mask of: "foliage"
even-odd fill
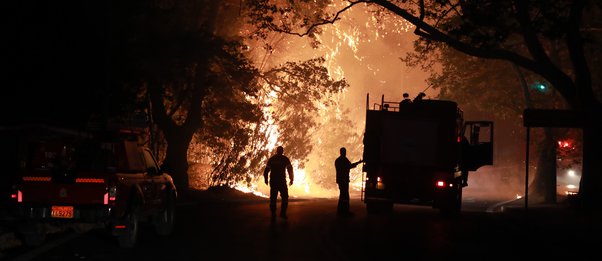
[[[340,92],[348,86],[345,80],[335,80],[331,78],[327,70],[323,65],[325,58],[316,58],[301,62],[288,62],[278,67],[268,70],[262,77],[268,89],[274,93],[276,97],[270,105],[273,109],[270,116],[278,127],[280,135],[278,143],[286,148],[287,154],[292,158],[301,160],[300,166],[301,168],[312,148],[310,136],[317,124],[316,119],[319,110],[323,107],[333,105],[331,98],[333,94]]]
[[[264,165],[270,155],[270,139],[278,138],[277,144],[285,147],[285,154],[299,163],[302,168],[312,150],[312,134],[318,125],[316,116],[319,110],[332,104],[331,96],[346,87],[345,80],[332,80],[322,63],[325,61],[321,58],[304,61],[296,62],[288,62],[280,66],[271,69],[257,77],[261,95],[253,101],[255,105],[261,105],[264,111],[269,112],[250,121],[241,121],[235,126],[231,126],[233,117],[228,117],[229,121],[223,121],[213,124],[215,118],[210,121],[206,133],[199,140],[198,145],[208,147],[209,163],[212,167],[211,185],[236,185],[243,181],[249,186],[256,179],[262,175]],[[278,133],[270,133],[270,128],[277,125]],[[233,106],[229,109],[240,110],[245,108]],[[219,128],[213,131],[210,126]]]
[[[351,158],[361,156],[363,150],[362,141],[362,133],[354,133],[353,123],[349,118],[349,110],[342,111],[339,105],[326,108],[320,112],[319,119],[319,127],[315,128],[312,134],[312,143],[316,145],[309,156],[311,160],[306,166],[306,173],[312,176],[313,181],[318,185],[326,189],[336,189],[336,170],[334,166],[334,161],[339,155],[339,148],[344,147],[347,149],[347,154],[352,162],[360,159]],[[352,176],[351,181],[356,180]]]
[[[321,28],[316,24],[321,24],[324,20],[324,16],[330,15],[325,11],[332,1],[312,1],[308,0],[294,1],[283,1],[285,2],[266,0],[250,0],[245,2],[248,12],[248,19],[250,24],[257,25],[251,37],[256,38],[267,38],[271,32],[276,32],[289,33],[298,28],[311,28],[305,33],[296,33],[301,36],[307,35],[312,41],[312,46],[317,47],[319,41],[314,37],[322,32]]]
[[[245,48],[234,34],[238,22],[224,23],[233,20],[233,12],[224,7],[227,1],[146,2],[119,3],[116,14],[124,23],[116,33],[123,42],[116,42],[119,65],[118,70],[121,79],[131,87],[143,87],[136,91],[148,94],[138,96],[143,101],[150,97],[153,119],[159,126],[161,133],[155,137],[163,137],[167,140],[165,159],[172,168],[179,166],[180,172],[187,170],[186,161],[204,162],[211,166],[210,183],[214,185],[233,185],[242,181],[251,182],[254,174],[261,172],[262,164],[269,155],[265,108],[271,111],[272,124],[277,125],[280,131],[279,142],[286,147],[291,158],[304,160],[311,149],[309,132],[316,126],[314,115],[320,105],[327,103],[327,96],[345,87],[345,82],[330,79],[321,59],[287,63],[261,73],[244,54]],[[265,96],[274,92],[277,98],[265,105]],[[225,16],[217,16],[218,12]]]
[[[366,3],[375,10],[385,11],[393,19],[404,19],[416,26],[414,32],[423,40],[417,44],[418,58],[430,55],[445,55],[437,52],[443,45],[474,57],[506,61],[541,77],[538,81],[544,81],[550,84],[563,99],[569,108],[582,111],[588,122],[598,122],[594,117],[602,111],[600,84],[592,82],[591,66],[599,62],[588,54],[598,53],[600,35],[588,27],[599,25],[597,17],[602,6],[599,1],[582,0],[572,1],[561,0],[553,1],[536,0],[528,1],[505,1],[483,0],[455,1],[411,1],[403,0],[393,1],[381,0],[361,1],[346,1],[347,5],[329,14],[327,13],[316,19],[309,17],[310,21],[317,21],[310,25],[291,29],[272,20],[264,27],[299,35],[311,34],[316,26],[336,22],[338,15],[354,6]],[[595,130],[600,128],[599,124],[592,128],[584,128],[583,172],[580,193],[587,207],[593,207],[602,197],[602,178],[598,174],[602,166],[596,157],[602,146],[602,139],[598,138]],[[305,29],[305,33],[297,32]]]

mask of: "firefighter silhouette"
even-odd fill
[[[412,102],[415,102],[420,101],[424,99],[425,96],[426,98],[426,94],[422,92],[420,92],[414,99]]]
[[[335,160],[336,176],[336,182],[338,185],[340,194],[339,195],[337,210],[337,214],[342,215],[351,215],[349,202],[350,201],[349,190],[349,184],[350,180],[349,178],[350,170],[355,167],[364,160],[360,160],[352,164],[346,156],[346,148],[343,146],[340,150],[340,156]]]
[[[404,104],[408,104],[412,102],[413,101],[409,98],[409,94],[407,93],[403,93],[403,100],[400,102],[400,106],[403,106]]]
[[[283,154],[284,150],[282,146],[278,146],[276,154],[269,158],[264,171],[264,180],[267,186],[268,182],[268,175],[269,173],[270,196],[270,207],[272,219],[275,219],[276,215],[278,193],[280,193],[281,200],[280,217],[286,219],[287,217],[286,213],[288,204],[288,189],[286,179],[286,172],[288,172],[290,181],[289,185],[292,185],[294,180],[294,174],[290,159]]]

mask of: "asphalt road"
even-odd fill
[[[66,232],[49,237],[47,244],[37,248],[21,249],[6,256],[7,260],[236,260],[430,260],[446,258],[469,260],[509,260],[553,257],[554,259],[593,260],[602,243],[598,238],[602,231],[599,216],[577,215],[560,208],[532,208],[526,213],[516,204],[499,213],[501,203],[464,198],[462,215],[452,218],[440,216],[438,211],[426,206],[396,205],[392,213],[372,215],[366,213],[363,203],[358,199],[352,200],[351,207],[355,214],[351,217],[338,217],[335,213],[337,199],[293,199],[289,206],[288,219],[271,220],[266,200],[205,200],[180,202],[177,211],[177,225],[173,235],[160,237],[155,234],[153,228],[143,225],[138,244],[132,249],[119,248],[114,238],[97,228],[84,233]]]

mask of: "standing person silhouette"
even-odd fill
[[[337,215],[351,215],[349,203],[350,199],[349,192],[349,181],[350,183],[349,174],[351,169],[356,167],[360,163],[364,160],[360,160],[352,164],[346,156],[346,148],[341,146],[340,151],[340,156],[335,160],[336,176],[336,182],[338,185],[340,191],[337,209]]]
[[[270,207],[272,220],[276,218],[277,201],[278,193],[280,193],[281,201],[280,217],[286,219],[287,218],[286,212],[288,204],[288,189],[286,179],[286,170],[288,173],[290,181],[289,185],[292,185],[294,180],[294,174],[290,159],[282,154],[285,152],[282,146],[278,146],[276,155],[269,158],[264,171],[264,179],[266,186],[268,183],[268,175],[269,173],[270,196]]]
[[[412,102],[415,102],[423,100],[426,96],[426,94],[422,92],[420,92],[414,99]]]
[[[404,100],[400,101],[400,106],[402,106],[406,104],[409,104],[413,101],[409,98],[409,94],[407,93],[403,93],[403,99]]]

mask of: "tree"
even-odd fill
[[[415,25],[415,33],[429,44],[440,43],[471,56],[508,61],[545,79],[563,98],[570,108],[580,111],[594,125],[585,127],[583,131],[583,171],[579,193],[583,207],[587,209],[599,209],[602,196],[602,163],[595,159],[602,151],[602,138],[596,135],[602,127],[594,119],[602,110],[599,89],[594,89],[590,67],[585,51],[596,50],[596,45],[591,45],[589,39],[594,39],[595,31],[584,30],[597,22],[591,14],[600,9],[600,3],[586,0],[568,1],[459,1],[387,1],[383,0],[361,1],[348,1],[348,5],[330,14],[316,11],[310,16],[289,21],[283,19],[291,13],[304,14],[300,11],[295,12],[294,6],[281,6],[262,1],[252,1],[256,4],[263,6],[264,14],[258,14],[257,22],[262,22],[266,30],[274,30],[302,36],[319,33],[318,26],[336,22],[339,16],[351,7],[365,5],[371,7],[375,15],[387,14],[389,18],[395,17],[406,20]],[[553,61],[544,43],[561,41],[561,49],[565,52],[571,66],[567,69],[560,66]],[[525,47],[517,49],[516,44]],[[513,38],[520,42],[510,42]]]
[[[312,150],[312,134],[319,127],[316,116],[322,107],[329,107],[332,103],[331,96],[343,90],[347,85],[345,81],[332,79],[323,65],[324,58],[317,58],[304,61],[286,63],[257,74],[255,83],[259,91],[253,104],[259,104],[265,113],[244,121],[236,121],[232,120],[237,113],[242,114],[250,109],[240,105],[232,104],[226,105],[223,111],[229,115],[224,118],[212,117],[205,120],[205,129],[201,133],[201,138],[203,145],[208,146],[210,152],[205,154],[213,156],[196,156],[203,158],[210,157],[206,160],[212,167],[210,178],[210,186],[223,185],[234,186],[243,181],[249,186],[257,179],[262,178],[263,169],[270,154],[270,147],[276,144],[270,144],[270,139],[277,139],[277,143],[285,147],[288,156],[298,162],[298,167],[302,168]],[[270,128],[276,128],[279,133],[271,133]]]
[[[266,106],[273,106],[276,122],[282,134],[279,140],[302,162],[310,150],[308,133],[315,124],[312,114],[330,93],[339,91],[346,86],[344,80],[338,81],[330,78],[321,58],[289,63],[260,71],[245,54],[245,47],[236,32],[238,22],[233,18],[240,13],[234,11],[232,1],[207,1],[200,0],[180,2],[169,1],[141,2],[132,1],[115,3],[114,15],[120,26],[115,32],[114,48],[117,77],[126,87],[135,89],[142,94],[138,97],[147,102],[152,122],[157,125],[166,143],[163,164],[173,175],[178,187],[185,191],[189,186],[188,172],[192,140],[199,146],[208,146],[204,149],[192,148],[195,152],[203,151],[209,153],[204,157],[211,166],[211,184],[216,185],[232,185],[243,181],[250,182],[268,156],[266,136],[264,127]],[[273,92],[278,98],[271,104],[264,104],[264,96]]]
[[[194,134],[208,122],[212,115],[218,115],[212,119],[223,118],[223,102],[244,103],[244,97],[256,95],[257,90],[256,85],[252,84],[256,71],[240,52],[241,46],[237,41],[218,35],[218,14],[225,12],[222,4],[228,1],[199,1],[182,2],[164,1],[131,1],[114,3],[112,12],[114,25],[112,48],[116,84],[131,88],[144,95],[139,96],[144,101],[148,101],[148,111],[154,124],[159,127],[167,144],[163,163],[173,176],[177,186],[183,191],[188,190],[188,148]],[[239,119],[254,121],[260,114],[260,109],[248,103],[244,109],[247,115],[240,115]]]
[[[353,123],[349,118],[349,110],[342,110],[339,104],[332,106],[327,109],[320,112],[320,118],[319,127],[315,128],[312,136],[314,141],[311,143],[316,145],[309,156],[310,160],[306,166],[306,173],[314,173],[313,178],[314,182],[323,188],[338,191],[336,180],[336,170],[334,165],[334,161],[339,155],[339,149],[344,146],[347,150],[347,155],[355,161],[356,157],[362,155],[362,150],[363,146],[361,133],[354,133]],[[351,174],[357,173],[360,168],[356,168]],[[351,177],[351,181],[357,180],[358,176]]]
[[[287,149],[289,157],[296,159],[301,159],[300,166],[301,167],[312,149],[311,134],[317,126],[316,117],[321,106],[327,106],[332,105],[331,97],[348,86],[344,80],[335,80],[331,78],[326,68],[322,66],[325,58],[314,58],[301,63],[293,62],[287,62],[281,66],[268,70],[264,75],[263,79],[270,90],[274,92],[277,97],[272,105],[274,109],[271,116],[276,121],[273,123],[277,125],[282,139],[281,144]]]

